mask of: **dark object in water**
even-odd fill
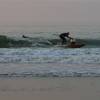
[[[69,42],[71,43],[66,47],[73,48],[80,48],[86,45],[84,44],[79,44],[74,41],[73,42]]]
[[[23,35],[21,36],[24,38],[29,38],[27,36]]]
[[[23,35],[22,36],[23,38],[34,39],[34,38]]]
[[[73,45],[69,45],[66,47],[73,48],[80,48],[86,45],[84,44],[77,44]]]

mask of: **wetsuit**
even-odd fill
[[[62,42],[62,44],[65,44],[67,42],[66,37],[71,39],[71,37],[69,37],[69,32],[65,33],[62,33],[58,36],[61,38]]]

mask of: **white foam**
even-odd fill
[[[0,49],[0,63],[46,63],[50,62],[48,63],[56,62],[54,63],[58,62],[62,63],[77,64],[100,64],[100,48],[92,48],[76,49],[66,49],[44,48],[32,49],[26,48],[22,48],[20,49]]]

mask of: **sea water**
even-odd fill
[[[23,35],[30,37],[25,39],[25,40],[33,42],[32,43],[32,47],[8,48],[0,48],[0,77],[70,77],[68,76],[74,77],[78,76],[79,77],[86,76],[84,77],[91,76],[100,76],[100,31],[99,26],[91,26],[85,25],[83,26],[69,25],[65,26],[36,26],[38,27],[30,26],[19,27],[17,26],[13,27],[9,27],[5,26],[1,27],[1,31],[0,34],[6,35],[17,40],[23,40],[22,34]],[[81,48],[69,48],[61,46],[59,35],[62,32],[68,32],[66,31],[71,31],[71,36],[77,40],[78,42],[86,44],[85,45],[85,46]]]

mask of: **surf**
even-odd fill
[[[14,37],[9,37],[2,35],[0,37],[0,48],[17,48],[21,47],[19,48],[24,47],[38,47],[36,48],[40,47],[44,47],[42,48],[47,47],[45,48],[52,47],[56,47],[61,45],[61,40],[58,38],[60,37],[56,38],[58,37],[54,38],[50,37],[52,38],[42,37],[44,36],[40,37],[39,36],[37,37],[30,37],[24,38],[22,37],[18,38],[16,37],[12,38]],[[83,49],[85,47],[89,48],[90,47],[100,47],[100,39],[93,39],[79,38],[75,38],[78,44],[85,44],[83,45],[85,46],[81,45],[78,46],[81,47],[83,46]],[[69,42],[69,40],[66,45],[67,47],[67,45]]]

